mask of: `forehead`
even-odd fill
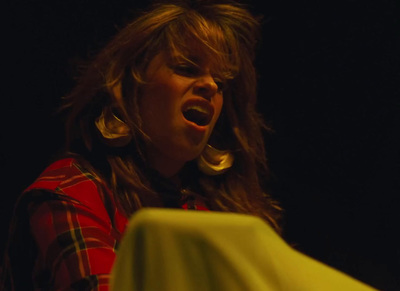
[[[147,67],[146,72],[148,76],[152,74],[152,72],[158,71],[160,69],[164,67],[168,67],[173,66],[179,64],[184,64],[188,65],[191,64],[195,66],[204,67],[211,69],[212,62],[206,55],[202,54],[198,54],[194,52],[188,55],[180,54],[172,54],[169,52],[162,51],[155,55],[150,61]]]
[[[156,53],[165,52],[170,60],[184,60],[198,64],[208,63],[214,70],[226,72],[231,71],[238,71],[239,67],[240,61],[236,53],[237,39],[230,34],[215,21],[208,20],[196,14],[190,13],[186,13],[168,22],[154,40],[155,46],[153,52]]]
[[[211,47],[207,47],[204,43],[197,41],[199,42],[189,42],[179,47],[175,46],[171,48],[165,53],[167,61],[172,62],[185,62],[193,64],[202,67],[206,67],[212,71],[217,74],[230,76],[235,74],[236,68],[234,60],[231,59],[228,53]]]
[[[170,52],[165,54],[165,59],[170,62],[187,62],[192,63],[199,66],[214,66],[218,63],[217,58],[213,57],[198,49],[193,48],[195,49],[189,51],[183,52]]]

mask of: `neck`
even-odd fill
[[[156,160],[154,157],[149,157],[149,163],[150,167],[160,173],[161,176],[170,180],[175,184],[178,186],[180,185],[180,171],[183,167],[185,165],[184,161],[179,163],[170,159],[166,158],[161,158],[159,155]]]

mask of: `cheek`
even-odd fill
[[[215,121],[218,120],[219,117],[221,113],[223,105],[223,97],[221,94],[217,99],[216,97],[215,106]]]
[[[155,111],[157,111],[161,108],[165,107],[167,102],[166,102],[168,98],[167,90],[162,86],[158,84],[153,84],[155,85],[148,86],[144,88],[143,93],[141,97],[140,103],[140,107],[142,114],[147,115],[150,113],[155,114]]]
[[[144,90],[141,98],[139,107],[142,120],[143,128],[146,134],[153,135],[157,134],[158,135],[165,134],[165,131],[170,130],[170,128],[174,123],[180,111],[179,101],[174,87],[169,84],[158,83],[148,87]]]

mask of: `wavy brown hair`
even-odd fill
[[[76,87],[66,99],[64,107],[67,111],[66,131],[68,150],[79,154],[91,163],[93,172],[102,176],[112,190],[116,200],[127,215],[144,206],[162,206],[159,197],[149,181],[146,171],[146,147],[147,137],[142,130],[138,104],[147,66],[154,56],[163,52],[175,57],[188,58],[192,47],[199,48],[213,64],[213,70],[224,75],[227,80],[227,87],[224,92],[224,103],[223,110],[210,140],[213,144],[230,150],[234,153],[235,161],[232,168],[219,176],[207,176],[199,171],[189,162],[185,170],[191,173],[193,187],[205,200],[210,209],[218,211],[226,211],[251,214],[264,218],[279,232],[279,220],[281,209],[267,193],[264,187],[268,178],[268,172],[262,131],[266,128],[260,116],[255,110],[257,91],[257,77],[254,66],[255,48],[260,36],[259,22],[245,7],[233,2],[218,4],[205,1],[197,1],[194,5],[183,2],[176,4],[159,4],[153,6],[123,28],[96,57],[81,77]],[[96,119],[106,107],[112,108],[129,127],[133,138],[130,143],[121,147],[106,146],[101,140],[94,124]]]

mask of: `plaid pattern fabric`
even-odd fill
[[[32,277],[34,290],[89,290],[104,291],[108,290],[109,275],[115,258],[115,250],[125,228],[127,220],[118,210],[114,202],[112,194],[102,182],[85,170],[73,159],[69,158],[58,161],[48,167],[36,181],[24,193],[21,200],[29,198],[29,203],[18,203],[25,204],[27,210],[30,231],[32,235],[35,247],[35,256]],[[8,290],[19,290],[20,286],[25,287],[18,277],[18,264],[10,265],[13,276],[8,283]],[[16,232],[25,231],[17,226]],[[18,263],[24,264],[23,260]]]
[[[3,289],[8,291],[31,290],[82,290],[105,291],[109,289],[109,275],[115,259],[115,251],[125,229],[128,220],[118,210],[111,192],[102,181],[81,167],[74,158],[66,158],[58,161],[49,166],[33,184],[27,189],[17,205],[14,221],[14,239],[10,241],[9,255],[6,255],[5,268],[3,272]],[[208,210],[203,203],[192,197],[183,202],[182,208],[189,209]],[[28,277],[32,277],[33,283],[27,284]]]

